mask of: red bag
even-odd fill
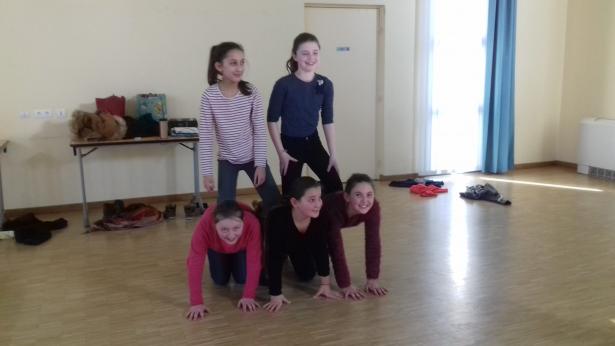
[[[125,96],[117,96],[113,95],[106,98],[96,98],[97,113],[108,113],[112,115],[125,116]]]

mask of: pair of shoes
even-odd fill
[[[208,207],[207,203],[203,203],[202,206],[200,202],[194,201],[194,197],[192,201],[186,205],[184,205],[184,214],[187,219],[191,219],[193,217],[198,217],[202,215],[207,207]]]
[[[107,220],[120,215],[124,210],[125,206],[124,207],[124,202],[121,200],[116,200],[112,203],[104,203],[103,206],[103,219]]]
[[[437,196],[438,193],[445,193],[449,190],[445,188],[441,188],[435,185],[430,185],[418,184],[410,187],[409,190],[411,193],[420,195],[422,197],[433,197]]]
[[[174,204],[168,204],[167,206],[166,204],[163,214],[165,220],[170,219],[175,219],[176,215],[176,205]]]
[[[195,210],[195,206],[191,204],[187,204],[189,205],[184,205],[184,215],[186,219],[192,219],[192,217],[197,216],[198,216],[197,212]]]

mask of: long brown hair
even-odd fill
[[[210,50],[210,54],[208,68],[207,76],[208,84],[212,85],[217,83],[219,79],[218,78],[219,73],[215,67],[215,63],[222,63],[222,62],[230,50],[238,50],[244,53],[244,49],[240,44],[233,42],[223,42],[219,44],[212,46]],[[238,85],[239,90],[242,94],[247,96],[252,94],[252,87],[247,81],[241,80]]]

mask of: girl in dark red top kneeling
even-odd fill
[[[367,281],[365,287],[366,292],[379,296],[385,296],[389,291],[379,284],[380,259],[381,255],[380,228],[380,207],[378,202],[375,198],[373,182],[370,177],[364,174],[355,173],[348,180],[344,191],[331,194],[324,198],[323,211],[320,217],[325,219],[328,226],[328,245],[337,283],[342,292],[343,298],[364,299],[364,293],[352,285],[349,271],[344,250],[343,239],[341,233],[341,228],[352,227],[364,222],[365,228],[365,256]]]

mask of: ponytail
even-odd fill
[[[287,60],[286,64],[286,68],[290,75],[298,70],[298,65],[296,61],[293,57],[294,54],[295,56],[300,45],[306,42],[315,42],[320,48],[320,44],[316,36],[310,33],[305,32],[300,34],[295,38],[293,42],[293,46],[291,52],[291,57]]]
[[[240,44],[233,42],[223,42],[219,44],[212,46],[210,50],[209,60],[207,74],[207,81],[209,85],[217,84],[219,80],[219,73],[215,67],[215,63],[222,63],[222,62],[230,50],[240,50],[243,54],[244,50]],[[243,80],[240,80],[238,86],[239,90],[243,95],[248,96],[252,94],[252,87],[250,83]]]

